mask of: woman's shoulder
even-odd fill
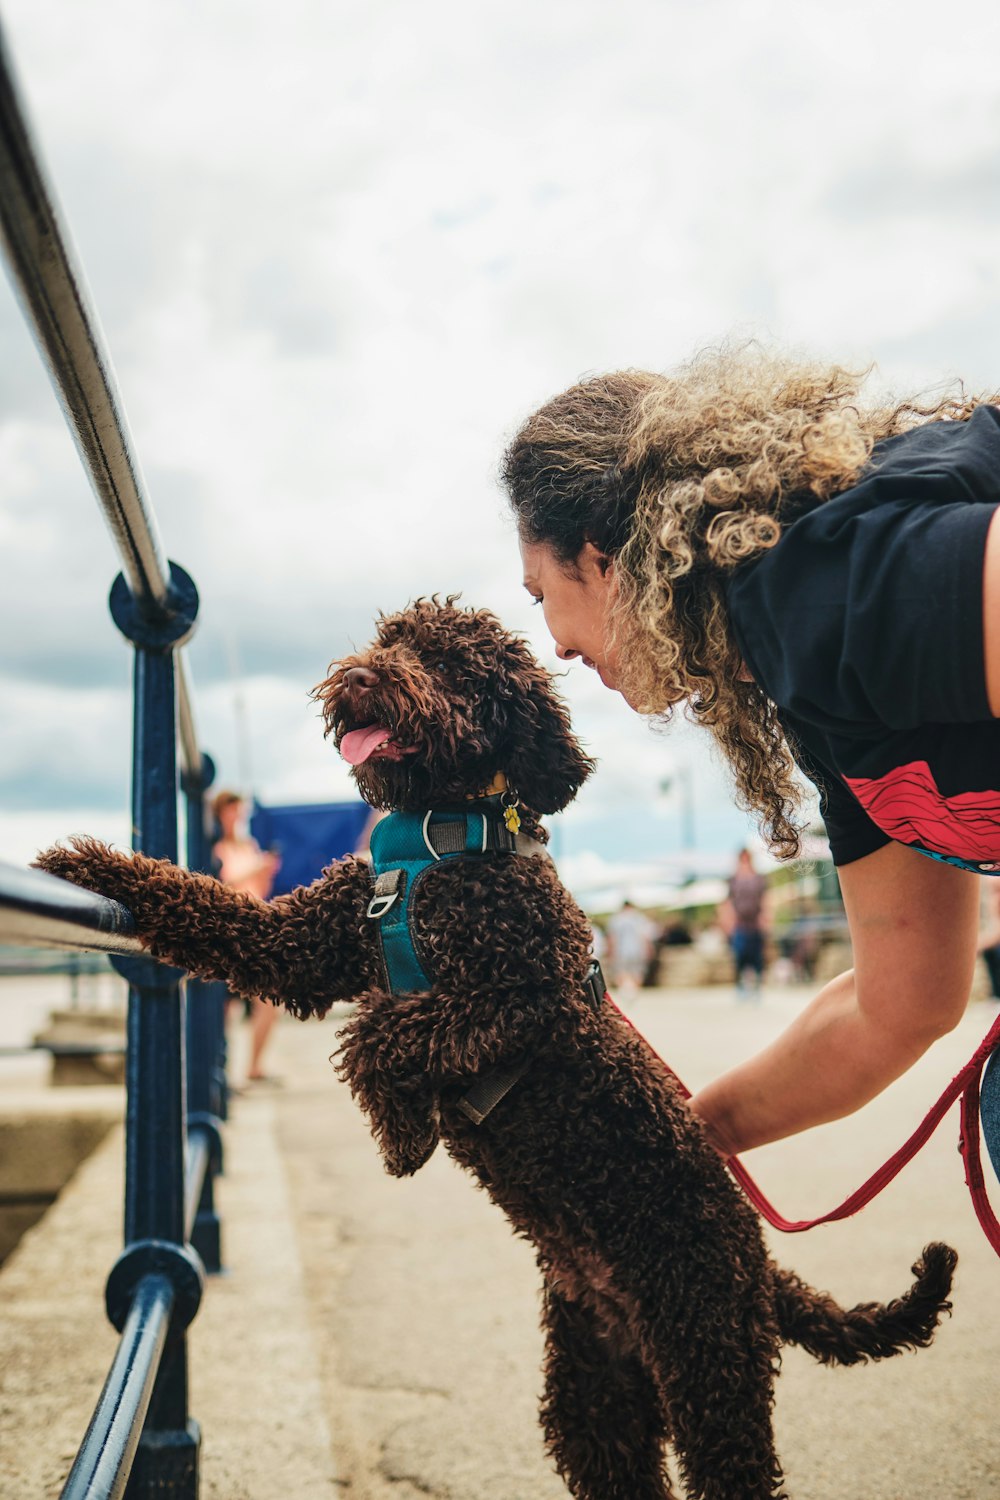
[[[946,420],[929,422],[876,443],[868,463],[854,484],[825,501],[807,502],[798,496],[790,505],[781,540],[794,537],[795,546],[783,548],[782,556],[811,545],[824,545],[858,517],[876,517],[891,526],[901,512],[967,505],[997,506],[1000,502],[1000,408],[986,404],[977,407],[966,421]],[[736,582],[752,575],[753,562],[733,576]],[[762,562],[771,552],[753,560]]]
[[[891,525],[895,514],[924,507],[934,509],[957,505],[1000,505],[1000,407],[983,404],[966,420],[931,421],[876,443],[869,461],[854,484],[823,502],[798,495],[791,499],[784,510],[782,535],[777,545],[736,570],[730,581],[738,587],[751,579],[757,564],[790,556],[791,552],[814,545],[825,545],[831,535],[837,535],[856,517],[868,516],[888,507],[884,521]],[[782,545],[794,537],[794,546]]]
[[[871,727],[903,728],[926,722],[968,722],[988,717],[982,646],[982,573],[987,531],[1000,498],[1000,411],[983,407],[967,422],[934,423],[880,445],[865,476],[851,489],[819,505],[788,525],[773,548],[735,571],[727,583],[728,612],[734,635],[752,676],[777,704],[814,723],[852,725],[864,733]]]
[[[1000,504],[1000,407],[982,403],[966,420],[941,420],[928,422],[876,444],[869,462],[857,483],[828,503],[843,508],[860,505],[867,508],[891,501],[902,501],[912,504]]]
[[[967,421],[942,421],[925,424],[877,444],[867,467],[854,485],[829,499],[813,503],[793,502],[776,545],[733,570],[725,580],[731,610],[758,609],[767,596],[808,598],[815,607],[841,602],[847,588],[845,575],[867,569],[870,559],[883,558],[886,542],[914,557],[950,533],[958,546],[974,546],[977,566],[993,509],[1000,504],[1000,408],[982,404]],[[831,587],[815,590],[820,578]]]

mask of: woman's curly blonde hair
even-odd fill
[[[588,540],[616,560],[618,587],[613,623],[621,680],[631,702],[664,721],[683,703],[693,719],[709,727],[734,772],[739,803],[760,815],[762,830],[776,852],[790,858],[799,850],[799,830],[792,818],[800,798],[794,763],[774,704],[748,676],[731,630],[726,607],[726,579],[733,569],[775,545],[788,518],[852,486],[868,464],[875,443],[927,421],[967,419],[981,400],[959,393],[930,404],[865,405],[859,396],[867,373],[774,355],[753,344],[706,351],[669,376],[631,370],[590,378],[549,401],[524,423],[505,455],[502,472],[524,541],[546,544],[569,570]]]

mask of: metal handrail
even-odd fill
[[[27,869],[0,861],[0,942],[41,947],[82,949],[128,955],[148,952],[135,935],[135,925],[130,912],[118,902],[72,884],[40,870]]]
[[[101,327],[51,188],[29,130],[12,63],[0,29],[0,229],[14,286],[39,344],[85,468],[119,553],[130,593],[153,621],[173,617],[170,574]],[[178,702],[182,759],[186,771],[199,774],[200,755],[183,659],[178,655]]]
[[[174,1289],[165,1276],[149,1275],[137,1286],[120,1339],[118,1348],[81,1447],[61,1493],[62,1500],[119,1500],[128,1482],[164,1348],[174,1301]]]
[[[211,1144],[209,1136],[205,1130],[195,1127],[188,1130],[185,1167],[184,1212],[185,1240],[191,1240],[206,1175],[209,1169],[211,1158]]]

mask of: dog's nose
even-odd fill
[[[377,687],[379,680],[377,674],[370,669],[363,667],[351,667],[344,675],[344,683],[346,687],[356,692],[365,692]]]

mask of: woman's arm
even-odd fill
[[[720,1152],[730,1155],[848,1115],[867,1103],[910,1067],[935,1040],[956,1026],[968,1002],[976,956],[979,894],[976,875],[930,859],[896,842],[838,870],[854,949],[855,969],[831,981],[772,1045],[703,1089],[692,1101]]]
[[[978,951],[981,953],[1000,944],[1000,879],[984,875],[982,885],[986,888],[982,895],[986,898],[981,901],[981,923],[977,945]]]

